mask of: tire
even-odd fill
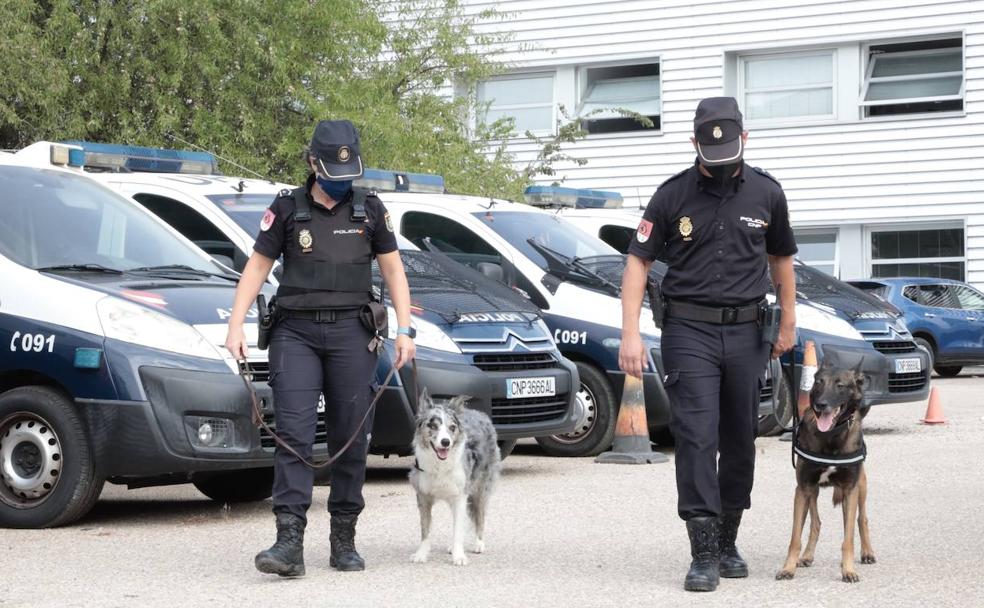
[[[930,341],[925,338],[916,336],[918,337],[914,337],[914,342],[919,346],[923,348],[928,352],[930,360],[928,367],[932,369],[935,365],[936,354],[935,349],[933,345]]]
[[[959,374],[962,369],[962,366],[937,366],[933,368],[940,376],[945,377],[955,377]]]
[[[226,503],[240,503],[264,500],[272,495],[273,473],[273,468],[265,468],[217,472],[199,473],[192,476],[192,483],[199,491],[214,501]]]
[[[497,442],[499,450],[500,456],[500,460],[505,460],[513,451],[517,444],[517,440],[501,440]]]
[[[546,453],[552,456],[569,457],[595,456],[609,448],[612,444],[615,428],[618,404],[616,400],[614,390],[603,372],[588,363],[575,362],[579,373],[581,382],[576,399],[583,413],[575,430],[568,434],[537,438],[537,442]]]
[[[78,520],[92,508],[103,488],[104,480],[98,474],[85,429],[72,401],[59,391],[48,387],[33,386],[16,388],[0,395],[0,527],[17,528],[41,528],[62,526]]]
[[[783,371],[782,380],[779,384],[779,391],[776,398],[777,415],[771,414],[758,417],[758,436],[775,436],[780,434],[792,424],[794,410],[793,395],[790,378]]]

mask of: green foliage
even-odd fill
[[[495,14],[466,15],[457,0],[329,0],[47,0],[4,0],[0,5],[0,84],[0,148],[18,148],[40,139],[79,139],[153,146],[186,147],[179,142],[191,142],[265,175],[293,183],[303,178],[306,168],[299,158],[318,119],[349,118],[361,131],[366,165],[444,174],[451,189],[467,192],[495,193],[519,179],[508,155],[486,156],[481,150],[498,134],[493,129],[471,134],[465,127],[474,111],[474,96],[448,96],[444,83],[453,82],[467,91],[500,68],[483,49],[504,39],[500,36],[476,34],[474,24]],[[243,173],[234,167],[224,167],[231,174]]]

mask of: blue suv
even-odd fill
[[[870,292],[897,307],[903,312],[905,322],[916,342],[930,353],[932,366],[939,375],[947,377],[957,376],[964,366],[984,364],[984,294],[968,284],[955,280],[935,278],[904,277],[900,278],[884,278],[849,281],[855,286]]]

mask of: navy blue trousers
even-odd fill
[[[723,510],[749,509],[754,473],[755,445],[761,385],[767,368],[770,346],[763,342],[759,326],[756,322],[722,325],[671,318],[666,320],[662,332],[662,359],[666,376],[664,382],[671,404],[671,428],[675,441],[675,459],[679,517],[686,520],[696,517],[719,515]]]
[[[329,452],[334,455],[354,433],[373,396],[377,355],[366,348],[372,336],[356,317],[327,324],[301,319],[282,319],[273,330],[269,348],[270,381],[273,391],[277,434],[309,461],[312,455],[319,415],[317,411],[321,393],[325,398],[325,422]],[[365,505],[362,494],[372,421],[371,415],[350,447],[331,467],[331,483],[327,510],[334,514],[359,514]],[[302,463],[293,455],[278,446],[276,450],[273,491],[273,512],[290,512],[305,520],[312,498],[314,471]]]

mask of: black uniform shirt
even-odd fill
[[[665,297],[711,306],[733,306],[757,301],[767,293],[770,283],[767,255],[792,256],[797,250],[789,219],[787,202],[780,184],[765,171],[744,164],[732,187],[726,188],[700,173],[696,165],[663,182],[650,201],[628,252],[650,262],[658,257],[667,263],[668,270],[661,286]]]
[[[289,237],[294,233],[294,221],[295,201],[290,191],[286,191],[275,199],[263,217],[253,248],[256,252],[275,260],[285,253],[285,247],[299,247],[297,240]],[[398,249],[397,240],[388,214],[382,202],[376,196],[367,196],[365,206],[367,219],[365,225],[367,233],[374,254],[390,253]],[[316,177],[312,173],[305,185],[310,204],[311,213],[344,214],[351,214],[352,190],[343,201],[338,203],[330,210],[313,200],[310,193]]]

